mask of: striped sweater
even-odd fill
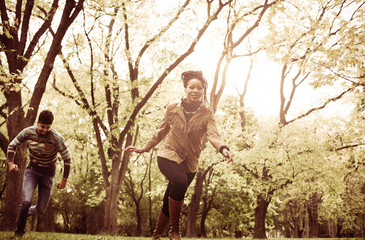
[[[43,173],[53,172],[56,168],[56,163],[58,154],[59,152],[64,162],[64,170],[63,177],[66,178],[68,177],[71,163],[71,155],[69,149],[66,144],[64,138],[55,130],[51,128],[48,134],[43,136],[37,134],[37,126],[32,126],[22,130],[11,142],[8,147],[7,152],[7,156],[8,162],[13,162],[15,156],[16,148],[20,146],[23,142],[27,142],[27,146],[29,151],[29,155],[30,161],[29,165]]]

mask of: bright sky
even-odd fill
[[[258,116],[265,117],[278,117],[280,104],[279,88],[281,73],[281,66],[269,60],[262,55],[257,60],[252,71],[251,78],[248,84],[248,88],[245,99],[245,105],[253,110]],[[304,84],[299,86],[295,94],[293,103],[289,111],[288,119],[297,116],[313,107],[317,107],[325,102],[330,95],[332,97],[337,95],[332,87],[315,90],[308,84]],[[230,94],[237,95],[236,87],[242,93],[249,65],[248,60],[232,60],[227,76],[227,84],[223,94]],[[219,54],[211,48],[198,51],[196,57],[207,79],[211,86],[213,81],[215,68],[216,67]],[[337,115],[339,114],[344,115],[349,114],[352,108],[348,105],[341,104],[341,100],[328,105],[322,112],[326,114]]]
[[[252,70],[251,77],[248,83],[248,89],[245,98],[245,105],[251,108],[259,115],[263,115],[278,116],[280,100],[279,95],[279,90],[280,68],[278,66],[266,59],[263,59],[255,64]],[[235,87],[241,92],[244,90],[244,85],[249,67],[249,62],[246,62],[238,60],[231,63],[228,75],[227,93],[236,93]]]
[[[279,117],[280,97],[279,92],[281,72],[281,66],[271,61],[262,53],[256,59],[252,73],[251,78],[248,84],[248,90],[245,97],[245,105],[254,110],[258,116],[270,116]],[[215,69],[217,65],[217,62],[222,50],[222,40],[217,36],[214,35],[210,36],[204,36],[195,48],[195,52],[189,57],[189,61],[196,65],[198,69],[203,70],[204,74],[211,86],[213,81]],[[307,111],[312,108],[322,105],[328,98],[336,96],[341,90],[330,87],[315,90],[308,84],[304,83],[297,88],[289,113],[288,119],[289,119]],[[229,68],[227,78],[227,84],[224,93],[237,95],[235,88],[236,86],[242,92],[249,66],[248,57],[233,60]],[[325,109],[320,111],[326,114],[337,115],[345,115],[349,113],[352,108],[347,105],[340,103],[344,101],[339,100],[334,103],[329,104]],[[285,93],[287,98],[289,93]]]
[[[248,90],[246,94],[245,101],[246,106],[251,108],[259,115],[266,115],[277,116],[278,114],[280,101],[279,94],[280,68],[268,60],[263,59],[255,65],[252,71],[251,78],[248,85]],[[244,87],[244,84],[249,67],[249,62],[243,59],[239,60],[235,60],[232,61],[227,74],[227,84],[224,91],[224,94],[232,94],[237,96],[236,87],[241,93]],[[203,70],[204,74],[208,81],[210,88],[213,82],[214,74],[220,52],[216,49],[212,49],[210,46],[205,50],[197,50],[195,57],[197,60],[199,67]]]

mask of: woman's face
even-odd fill
[[[186,101],[189,103],[194,103],[199,102],[203,94],[204,90],[203,83],[202,85],[201,81],[195,78],[189,80],[185,89],[186,97]]]

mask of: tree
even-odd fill
[[[355,79],[361,79],[361,75],[355,76],[347,74],[354,68],[361,69],[362,64],[356,60],[350,49],[359,49],[358,37],[345,38],[342,34],[350,32],[356,36],[363,36],[363,32],[358,27],[361,23],[362,15],[360,14],[363,3],[345,2],[347,1],[338,2],[330,1],[324,4],[315,1],[307,2],[303,6],[302,2],[290,1],[284,1],[277,5],[277,11],[271,11],[267,18],[270,32],[265,39],[273,43],[267,51],[272,58],[283,64],[280,86],[280,123],[281,128],[310,114],[326,107],[328,103],[337,100],[360,85]],[[336,96],[328,98],[322,105],[308,109],[305,113],[299,115],[291,120],[287,120],[289,110],[292,105],[297,88],[307,79],[312,79],[312,84],[316,87],[327,85],[339,79],[343,79],[352,85]],[[257,168],[242,166],[248,171],[252,173],[254,177],[260,178],[263,183],[270,183],[270,187],[257,195],[257,203],[254,238],[266,238],[265,229],[265,217],[274,192],[292,183],[294,175],[290,175],[281,183],[274,181],[277,169],[268,163],[269,157],[260,161],[263,166],[257,173]],[[349,58],[338,61],[339,56],[336,51],[340,52]],[[319,201],[313,201],[308,210],[315,209]],[[277,139],[273,137],[273,142],[268,147],[279,147],[276,143]],[[352,12],[348,15],[344,13],[347,8]],[[288,78],[291,78],[291,85],[285,83]],[[319,231],[314,230],[313,237]],[[289,91],[289,98],[284,96]],[[349,47],[344,49],[344,45]],[[314,228],[318,224],[313,224]]]
[[[54,0],[51,5],[35,5],[34,1],[17,1],[16,3],[0,0],[1,24],[1,33],[0,38],[2,55],[2,59],[6,60],[7,66],[1,60],[1,77],[0,82],[1,92],[5,95],[6,102],[0,106],[1,116],[6,119],[7,125],[8,139],[4,133],[0,133],[1,143],[1,149],[4,151],[7,147],[8,143],[25,127],[32,125],[35,121],[41,100],[44,93],[49,76],[52,70],[55,59],[61,48],[61,44],[66,32],[82,8],[84,0],[76,1],[66,1],[62,10],[59,7],[58,0]],[[23,176],[26,160],[26,156],[25,145],[17,151],[15,161],[20,167],[19,174],[7,174],[6,185],[7,186],[5,204],[7,207],[0,225],[0,229],[5,230],[13,230],[16,219],[21,198],[21,192]],[[55,14],[62,11],[62,13],[56,32],[49,46],[45,60],[36,82],[34,89],[31,93],[30,99],[24,99],[22,89],[25,85],[24,78],[26,74],[25,69],[31,61],[32,56],[42,49],[48,46],[44,44],[49,27],[52,26]]]
[[[139,184],[135,184],[135,180],[134,182],[133,179],[134,174],[131,174],[131,172],[129,168],[125,177],[124,183],[126,191],[130,196],[135,204],[136,213],[137,227],[137,236],[142,236],[142,209],[141,202],[143,198],[144,194],[144,186],[145,181],[148,177],[148,173],[150,169],[151,165],[147,165],[142,173],[137,175],[139,175]],[[151,158],[152,160],[152,155]]]
[[[288,140],[292,142],[287,149],[300,149],[303,145],[311,153],[306,161],[306,166],[301,166],[305,171],[297,177],[293,183],[285,189],[277,192],[276,197],[280,200],[272,202],[278,210],[274,215],[278,216],[277,227],[282,223],[285,228],[285,236],[290,237],[308,237],[315,234],[321,237],[343,237],[347,234],[356,234],[361,237],[361,231],[357,231],[364,223],[360,220],[363,215],[361,210],[363,194],[361,190],[362,182],[360,175],[364,173],[363,160],[359,154],[362,150],[364,144],[359,135],[362,131],[361,123],[353,119],[356,115],[346,117],[342,116],[337,117],[321,116],[307,118],[305,122],[300,121],[295,125],[296,137],[286,134]],[[290,124],[286,127],[285,132],[294,127]],[[351,200],[347,197],[351,194]],[[314,144],[309,144],[311,140]],[[342,226],[352,226],[347,228]],[[318,203],[312,201],[319,201]]]
[[[227,16],[227,27],[221,55],[219,58],[214,77],[214,81],[210,95],[210,107],[215,111],[217,110],[218,104],[224,90],[226,83],[226,77],[229,66],[234,58],[242,57],[242,54],[235,53],[235,49],[238,53],[241,44],[259,25],[266,11],[279,1],[274,1],[270,2],[267,0],[262,4],[258,3],[249,3],[248,6],[244,5],[240,5],[239,1],[235,1],[230,6],[229,13]],[[209,170],[205,169],[199,168],[196,178],[194,195],[193,196],[189,206],[186,237],[197,237],[196,220],[202,193],[203,181]],[[250,21],[250,26],[246,28],[246,30],[241,33],[239,26],[244,21]],[[235,38],[234,34],[239,36]],[[221,85],[218,87],[218,82]]]
[[[111,6],[107,6],[103,9],[110,11],[105,16],[109,23],[106,27],[100,30],[105,33],[102,40],[102,46],[95,42],[102,52],[104,59],[100,59],[101,66],[92,65],[98,63],[94,46],[90,34],[95,28],[84,25],[85,36],[89,45],[89,61],[90,91],[82,88],[81,80],[74,72],[73,67],[64,56],[62,60],[76,91],[75,93],[66,92],[55,86],[63,95],[72,98],[90,115],[97,140],[103,175],[104,187],[106,192],[105,207],[104,231],[113,234],[117,234],[117,206],[118,194],[121,188],[127,170],[130,153],[121,151],[123,147],[132,143],[133,137],[131,133],[138,115],[158,88],[169,74],[185,59],[193,52],[195,47],[212,22],[216,19],[220,13],[231,1],[208,1],[205,6],[207,15],[197,21],[196,29],[188,33],[188,37],[181,41],[177,41],[168,35],[168,32],[175,31],[189,23],[189,18],[183,18],[183,14],[187,14],[187,8],[191,2],[187,0],[181,6],[171,5],[173,7],[167,9],[168,15],[173,13],[173,17],[165,18],[165,25],[156,25],[156,29],[146,34],[139,24],[143,21],[148,22],[154,17],[150,10],[157,6],[151,2],[147,12],[139,2],[124,2]],[[161,51],[160,45],[164,45],[164,41],[175,44],[178,55],[165,50]],[[153,62],[158,66],[151,68],[159,73],[152,77],[147,77],[148,67],[144,65],[146,61]],[[99,89],[94,89],[97,85],[102,87],[105,92],[101,95],[95,93]],[[151,54],[152,49],[162,52],[159,63],[159,56]],[[145,18],[134,21],[139,13],[144,14]],[[123,64],[117,69],[116,65],[120,60]],[[116,19],[122,19],[122,24],[118,25]],[[81,56],[81,52],[76,49],[76,56]],[[119,49],[123,50],[121,55],[117,55]],[[81,64],[84,59],[79,58],[77,61]],[[92,9],[90,14],[98,15]],[[98,16],[93,23],[102,18]],[[119,69],[124,73],[117,73]],[[179,25],[179,19],[183,25]],[[102,136],[107,138],[103,141]],[[127,89],[126,93],[121,91]],[[146,73],[143,76],[143,69]],[[124,76],[128,76],[126,80]]]
[[[301,32],[297,39],[292,42],[289,48],[291,57],[284,64],[282,70],[280,89],[281,104],[280,109],[280,124],[283,126],[298,119],[306,117],[314,111],[325,108],[330,102],[335,101],[343,97],[347,93],[354,90],[360,83],[356,81],[357,77],[352,76],[349,71],[353,66],[358,67],[362,66],[354,62],[348,49],[341,47],[345,45],[356,49],[357,41],[351,38],[346,39],[341,35],[345,32],[360,36],[362,33],[356,29],[361,17],[359,10],[364,3],[354,5],[345,1],[337,3],[327,3],[318,8],[317,17],[312,25],[308,27],[305,31]],[[336,96],[328,98],[322,105],[312,108],[289,121],[287,119],[287,115],[293,100],[296,90],[315,70],[312,83],[316,88],[342,79],[352,84]],[[314,192],[309,198],[307,211],[308,209],[310,224],[309,237],[319,237],[318,220],[318,203],[319,205],[318,193]],[[329,62],[333,63],[332,57],[339,57],[331,55],[335,49],[350,58],[337,61],[329,66]],[[284,83],[294,68],[296,73],[292,74],[291,87]],[[289,97],[285,97],[284,86],[290,89]],[[324,35],[318,34],[318,27],[324,29],[320,32]],[[312,43],[306,46],[300,42],[309,42]],[[347,11],[351,11],[349,15],[340,13]],[[345,21],[352,22],[348,25]],[[336,63],[342,64],[340,67]]]

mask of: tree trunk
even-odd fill
[[[136,210],[137,226],[137,236],[142,236],[142,216],[141,212],[140,203],[138,203],[140,202],[136,203]]]
[[[104,218],[104,232],[105,232],[111,235],[117,235],[118,231],[117,220],[118,208],[118,198],[119,190],[120,190],[118,186],[118,175],[112,173],[111,178],[111,180],[110,184],[106,190],[106,196]],[[113,168],[112,171],[118,171],[118,168]]]
[[[87,215],[86,226],[86,233],[92,235],[102,233],[103,228],[104,224],[105,201],[102,201],[99,206],[95,207],[92,212]]]
[[[298,223],[297,219],[293,222],[294,230],[293,228],[293,233],[291,237],[296,238],[300,238],[301,235],[300,230],[299,221]]]
[[[18,211],[22,197],[22,185],[26,162],[26,146],[24,145],[20,148],[18,148],[15,158],[15,162],[20,167],[18,172],[7,173],[6,178],[6,184],[5,205],[4,212],[0,226],[0,231],[14,231],[16,227],[16,220],[18,215]]]
[[[289,218],[290,214],[288,209],[289,209],[289,206],[286,206],[283,212],[284,224],[284,234],[285,238],[290,238],[291,236],[291,227]]]
[[[148,209],[149,217],[148,215],[149,231],[152,236],[154,229],[154,227],[152,223],[152,199],[151,194],[148,194],[148,200],[149,206],[148,204]],[[151,172],[152,162],[152,158],[151,156],[150,161],[148,168],[148,191],[151,192],[152,192],[152,181]]]
[[[311,195],[309,199],[307,208],[309,220],[309,237],[311,238],[315,238],[319,237],[319,231],[318,212],[318,208],[319,200],[318,195],[319,194],[315,193]]]
[[[208,211],[203,211],[201,219],[200,230],[200,237],[205,238],[207,238],[207,234],[205,224],[206,218],[207,220],[208,212],[210,211],[206,210]]]
[[[266,215],[269,204],[271,200],[271,197],[267,198],[266,198],[261,194],[260,193],[257,197],[256,202],[257,202],[257,206],[255,210],[255,222],[253,238],[258,238],[260,239],[267,238],[266,235],[265,223]]]
[[[5,231],[11,231],[15,230],[16,225],[16,221],[21,200],[22,196],[22,187],[23,181],[27,158],[27,151],[26,146],[27,145],[23,144],[17,149],[14,161],[18,166],[20,171],[16,172],[7,172],[6,181],[5,209],[2,221],[0,225],[0,230]],[[7,129],[9,137],[9,142],[13,140],[20,131],[24,128],[29,126],[24,118],[24,113],[22,109],[16,110],[19,106],[22,106],[21,96],[20,92],[11,92],[7,95],[7,99],[9,112],[13,112],[13,114],[10,114],[7,119]]]
[[[10,142],[22,129],[31,125],[34,123],[43,94],[45,90],[49,75],[53,68],[55,58],[61,46],[62,40],[67,30],[78,14],[82,7],[84,0],[81,0],[77,3],[70,1],[66,1],[61,20],[58,28],[51,45],[42,69],[37,81],[28,107],[28,111],[25,118],[23,108],[21,91],[5,90],[4,94],[6,99],[9,115],[7,119],[7,129]],[[18,213],[19,206],[21,201],[23,177],[26,163],[26,151],[24,146],[19,148],[15,157],[15,162],[19,167],[18,173],[7,173],[6,182],[5,210],[2,221],[0,225],[0,230],[4,231],[6,230],[10,231],[14,230]],[[10,27],[12,36],[1,35],[1,40],[2,46],[5,46],[5,50],[9,67],[9,74],[13,74],[17,75],[23,71],[29,61],[24,61],[24,46],[18,40],[17,35],[30,34],[27,32],[13,32],[14,29],[19,30],[20,28]],[[5,15],[7,11],[11,9],[5,9],[5,3],[2,2],[1,6],[2,12],[2,20],[6,19]],[[23,25],[29,24],[29,19],[16,19],[16,22],[22,22],[24,30],[28,28]],[[19,12],[23,8],[16,8],[16,16],[20,16],[23,14]],[[16,79],[15,80],[16,83],[21,83],[22,79]],[[45,31],[39,30],[38,34],[42,35]],[[22,39],[28,39],[25,35]],[[58,10],[56,5],[54,11]],[[24,14],[24,17],[31,15]],[[30,55],[34,52],[30,50]],[[28,48],[32,48],[31,44]],[[37,37],[35,39],[37,44]]]
[[[285,222],[284,225],[284,237],[287,238],[291,238],[291,231],[290,224],[287,222]]]
[[[0,231],[11,231],[15,230],[16,225],[16,221],[21,200],[22,196],[22,186],[27,157],[27,153],[25,144],[22,144],[17,150],[14,161],[19,167],[19,171],[11,173],[7,172],[6,179],[5,209],[0,226]],[[5,96],[7,96],[8,108],[9,112],[13,112],[13,114],[10,114],[7,119],[7,130],[9,138],[10,143],[16,136],[26,125],[24,117],[24,113],[22,109],[17,106],[22,106],[21,93],[19,92],[10,92]]]
[[[197,172],[196,182],[194,190],[194,194],[192,196],[191,201],[188,207],[188,211],[186,225],[186,237],[197,237],[197,230],[196,225],[197,215],[199,210],[199,206],[202,193],[204,175],[201,169]]]
[[[86,234],[87,232],[87,218],[88,213],[86,212],[86,208],[83,208],[81,212],[82,216],[81,214],[81,223],[78,227],[78,231],[75,233]]]
[[[342,228],[342,223],[337,223],[337,234],[336,235],[338,236],[335,236],[339,238],[343,237],[342,234],[342,230],[341,232]]]
[[[328,229],[329,237],[331,238],[335,238],[340,236],[337,236],[338,229],[338,225],[336,220],[332,221],[334,220],[329,220],[328,223]]]
[[[103,231],[111,235],[115,235],[118,234],[117,215],[118,217],[118,198],[121,187],[124,180],[125,174],[128,166],[129,158],[129,153],[124,154],[122,159],[121,152],[114,151],[113,152],[110,157],[111,157],[112,165],[110,173],[106,166],[106,159],[103,153],[103,147],[102,142],[98,142],[99,151],[99,155],[102,159],[102,165],[104,165],[103,172],[104,186],[106,194],[105,200],[105,204],[104,221]],[[131,144],[132,138],[130,134],[127,134],[126,141],[127,146]],[[113,146],[117,146],[115,142],[111,141],[110,144]],[[114,147],[115,150],[119,147]],[[110,177],[110,183],[108,182]]]

